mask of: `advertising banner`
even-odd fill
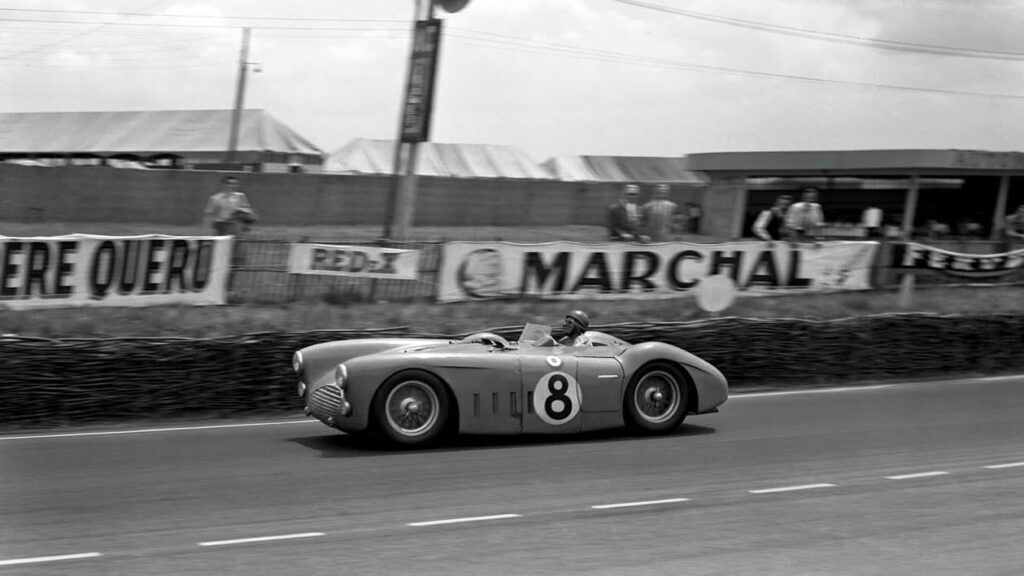
[[[434,88],[440,45],[442,20],[437,19],[416,22],[412,53],[410,57],[409,70],[402,113],[401,142],[406,143],[429,141],[430,123]]]
[[[347,276],[374,278],[415,280],[418,276],[420,251],[366,246],[351,246],[307,243],[297,243],[291,245],[289,257],[289,272],[293,274],[305,274]]]
[[[870,289],[870,267],[878,249],[878,242],[829,242],[816,245],[797,245],[785,243],[741,242],[710,244],[681,243],[645,244],[618,243],[590,244],[559,242],[540,244],[520,244],[497,242],[452,242],[444,244],[439,284],[439,300],[443,302],[501,297],[588,298],[640,298],[680,296],[694,289],[705,277],[721,274],[731,277],[741,293],[754,294]]]
[[[87,235],[69,235],[52,237],[0,237],[0,306],[15,309],[84,306],[146,306],[168,304],[186,304],[205,305],[226,303],[226,286],[231,260],[233,238],[229,237],[195,237],[154,235],[122,237]]]
[[[1024,248],[1005,253],[991,254],[970,254],[953,252],[912,242],[893,245],[891,267],[897,269],[931,271],[938,272],[951,276],[967,278],[992,278],[1010,274],[1024,266]]]

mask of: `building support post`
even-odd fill
[[[992,220],[990,239],[994,241],[998,241],[1002,238],[1006,221],[1006,211],[1009,192],[1009,184],[1010,176],[1004,174],[1000,179],[997,197]]]
[[[910,186],[907,192],[903,215],[901,240],[908,243],[913,236],[915,214],[916,214],[919,192],[919,175],[915,174],[910,177]],[[916,278],[913,272],[903,273],[901,278],[898,297],[898,307],[903,308],[909,308],[912,302],[912,297],[915,286]]]
[[[743,227],[745,220],[745,215],[748,207],[749,197],[749,193],[747,185],[748,178],[745,174],[738,177],[738,185],[736,189],[736,196],[730,229],[730,236],[734,239],[739,239],[743,237]]]

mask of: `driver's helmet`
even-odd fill
[[[567,314],[566,318],[571,320],[580,327],[581,331],[586,331],[589,327],[590,323],[588,315],[581,310],[574,310]]]

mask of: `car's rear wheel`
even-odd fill
[[[398,444],[408,446],[423,445],[435,440],[444,428],[449,415],[449,399],[444,386],[438,378],[428,372],[417,370],[410,370],[394,375],[383,384],[375,396],[373,411],[375,428],[387,439]]]
[[[689,400],[687,383],[681,370],[674,365],[662,362],[656,362],[644,366],[635,374],[627,388],[624,401],[624,407],[627,425],[633,430],[648,433],[666,433],[676,429],[685,418]]]

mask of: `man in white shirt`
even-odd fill
[[[245,193],[241,191],[238,179],[234,176],[227,175],[222,178],[220,190],[210,197],[206,207],[204,220],[213,227],[215,235],[237,235],[241,231],[246,231],[255,219],[255,213]]]
[[[866,230],[868,238],[876,238],[881,236],[881,230],[883,219],[883,213],[882,209],[873,204],[865,209],[862,213],[861,226]]]
[[[793,241],[818,240],[817,231],[825,224],[822,209],[818,201],[818,191],[814,188],[805,188],[802,193],[801,201],[791,205],[786,212],[785,224],[790,236]]]
[[[669,199],[670,189],[667,184],[659,184],[654,187],[653,199],[642,206],[644,227],[652,242],[662,242],[672,240],[674,234],[678,227],[679,212],[677,204]]]

